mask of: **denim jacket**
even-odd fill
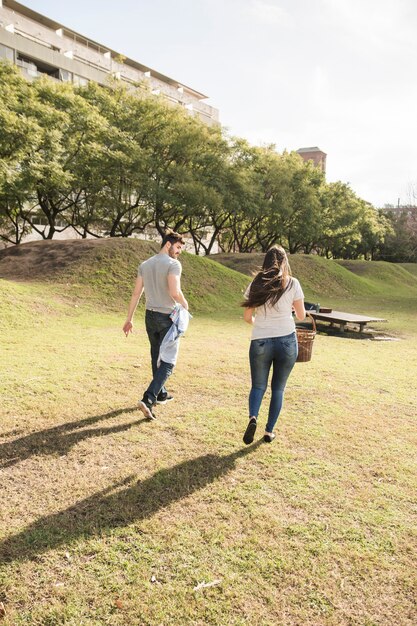
[[[161,361],[174,365],[176,364],[179,348],[179,339],[184,334],[188,327],[190,319],[192,318],[191,314],[180,304],[176,304],[170,316],[172,320],[172,325],[164,337],[161,344],[158,360],[158,368]]]

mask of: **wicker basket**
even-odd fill
[[[316,326],[315,321],[312,316],[307,313],[306,317],[310,318],[312,325],[312,330],[304,328],[298,327],[297,326],[296,330],[298,345],[298,351],[297,362],[307,362],[311,360],[312,354],[313,342],[316,335]]]

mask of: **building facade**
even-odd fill
[[[190,115],[197,117],[208,125],[219,124],[218,110],[205,103],[207,96],[132,59],[126,58],[119,53],[85,37],[13,0],[0,0],[0,59],[7,59],[19,66],[23,74],[30,80],[44,73],[54,79],[79,85],[86,85],[90,80],[105,85],[113,77],[133,86],[141,84],[147,87],[151,93],[163,97],[169,102],[187,109]]]
[[[13,0],[0,0],[0,60],[8,60],[18,66],[27,79],[32,80],[41,75],[47,75],[52,79],[82,86],[92,81],[105,86],[111,77],[118,79],[134,88],[144,87],[148,92],[163,98],[174,106],[184,107],[191,116],[198,118],[208,125],[219,125],[219,111],[204,102],[207,96],[134,60],[123,57],[117,52],[87,38]],[[81,237],[72,227],[67,227],[61,232],[57,232],[56,239],[71,239]],[[33,231],[22,240],[26,242],[41,239],[40,233]],[[137,235],[145,239],[159,239],[158,233],[148,230],[147,234]],[[49,228],[40,215],[38,229],[47,233]],[[192,250],[191,240],[187,248]]]
[[[326,171],[326,159],[327,155],[317,147],[308,147],[306,148],[301,148],[296,151],[303,159],[305,161],[312,160],[315,166],[320,168],[325,175]]]

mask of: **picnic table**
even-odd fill
[[[355,314],[332,310],[332,313],[318,312],[309,310],[307,313],[312,316],[315,320],[326,321],[330,322],[331,326],[338,324],[341,332],[344,332],[348,323],[359,325],[359,332],[363,332],[364,327],[371,322],[384,322],[388,321],[385,319]]]

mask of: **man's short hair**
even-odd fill
[[[170,242],[171,244],[180,243],[183,245],[185,244],[185,241],[182,235],[170,229],[167,229],[164,234],[162,239],[161,248],[164,247],[167,242]]]

